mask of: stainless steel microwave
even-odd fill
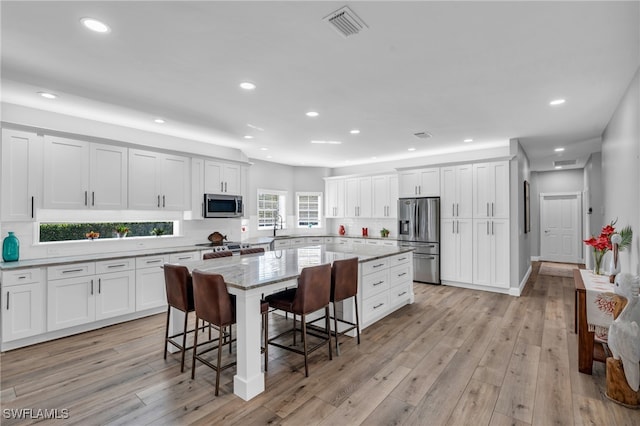
[[[204,194],[204,209],[203,216],[206,218],[231,218],[242,217],[243,213],[243,205],[242,196],[219,194]]]

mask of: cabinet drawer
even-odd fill
[[[306,242],[305,238],[297,238],[291,240],[290,243],[291,246],[296,246],[305,245]]]
[[[2,286],[9,286],[29,283],[33,283],[42,281],[43,277],[43,268],[31,268],[29,269],[23,269],[11,271],[4,271],[2,274]]]
[[[351,244],[351,240],[347,238],[337,238],[332,241],[336,244],[343,245],[349,245]]]
[[[117,259],[105,261],[100,261],[96,262],[95,270],[96,274],[115,272],[135,269],[135,258],[126,258],[124,259]]]
[[[281,240],[274,240],[273,243],[273,247],[276,248],[286,248],[290,246],[291,242],[292,241],[288,239],[285,239]]]
[[[406,253],[401,255],[400,255],[389,258],[389,265],[392,266],[403,264],[408,264],[410,261],[411,257],[412,257],[410,253]]]
[[[161,267],[164,263],[168,263],[169,257],[170,256],[159,255],[155,256],[151,256],[139,257],[135,259],[136,265],[136,269],[140,269],[157,267]]]
[[[366,323],[374,319],[385,315],[388,310],[389,306],[389,297],[387,291],[378,295],[368,299],[364,300],[363,305],[363,323]]]
[[[373,239],[374,240],[366,240],[366,244],[369,245],[382,245],[382,241]]]
[[[324,236],[323,241],[325,244],[329,244],[334,243],[334,238],[332,237],[325,237]]]
[[[322,237],[309,237],[307,238],[306,239],[306,243],[311,244],[323,244],[325,239]]]
[[[408,282],[391,288],[389,291],[389,295],[390,305],[393,306],[404,304],[409,301],[411,297],[412,287],[412,283]]]
[[[394,286],[406,282],[412,282],[411,271],[411,266],[409,263],[405,263],[389,268],[389,282],[390,286]]]
[[[375,294],[385,291],[389,288],[389,284],[387,271],[383,269],[383,271],[365,276],[362,281],[362,293],[363,298],[368,298]]]
[[[366,240],[358,238],[354,238],[356,239],[352,239],[351,243],[354,245],[361,244],[365,244],[366,242]]]
[[[178,263],[188,261],[197,260],[201,259],[201,258],[198,251],[191,251],[193,252],[174,253],[169,256],[169,263]]]
[[[88,262],[84,263],[79,263],[55,266],[47,268],[48,280],[53,280],[65,278],[86,276],[95,274],[95,262]]]
[[[379,259],[363,263],[362,266],[363,275],[366,275],[386,269],[388,265],[386,257],[383,259]]]

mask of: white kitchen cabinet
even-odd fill
[[[153,256],[145,256],[136,258],[136,311],[166,306],[167,304],[163,265],[169,261],[169,256],[163,255],[157,255]]]
[[[44,164],[44,207],[60,209],[84,209],[88,208],[121,210],[127,208],[127,148],[49,136],[44,136],[44,153],[46,160]]]
[[[403,198],[408,197],[435,197],[440,196],[440,168],[427,168],[425,169],[419,169],[400,172],[398,176],[399,180],[399,197]]]
[[[509,219],[489,219],[483,218],[474,220],[473,265],[473,284],[506,289],[509,288],[509,260],[510,256],[509,239]]]
[[[83,324],[95,321],[95,295],[97,282],[94,275],[76,277],[51,280],[48,281],[47,310],[47,330],[52,331]]]
[[[345,189],[345,183],[343,179],[329,179],[325,181],[326,205],[326,218],[339,218],[344,217]]]
[[[35,221],[37,209],[42,206],[43,162],[43,142],[42,138],[33,133],[7,129],[2,129],[2,146],[0,151],[1,161],[1,182],[0,201],[1,217],[2,221]]]
[[[189,251],[191,252],[186,252],[174,253],[169,255],[169,263],[180,263],[188,261],[201,260],[202,258],[199,251]]]
[[[185,157],[170,155],[143,150],[129,149],[129,177],[128,181],[129,209],[172,210],[186,210],[189,198],[189,159]]]
[[[509,165],[508,161],[495,162],[474,164],[473,168],[474,184],[473,202],[474,206],[473,218],[509,218]]]
[[[207,160],[205,163],[205,183],[204,185],[205,193],[220,194],[241,195],[242,191],[241,182],[241,166],[236,164],[211,161]]]
[[[305,239],[305,243],[308,245],[318,245],[325,244],[325,238],[323,237],[306,237]]]
[[[357,178],[353,178],[345,179],[345,216],[350,217],[369,218],[372,214],[372,182],[371,177],[359,177]]]
[[[473,210],[473,167],[470,163],[465,165],[451,166],[441,168],[441,189],[440,193],[441,199],[440,209],[442,218],[472,218]]]
[[[195,220],[204,218],[203,214],[204,212],[204,196],[205,192],[204,187],[204,160],[197,158],[191,158],[191,213],[189,219]]]
[[[2,341],[6,342],[20,339],[40,334],[45,331],[44,315],[45,311],[45,277],[43,268],[30,268],[20,270],[6,271],[2,272],[2,306]]]
[[[374,176],[371,178],[372,194],[372,217],[379,218],[393,218],[397,217],[398,185],[398,179],[397,175],[383,175],[381,176]]]
[[[444,280],[465,283],[471,283],[473,279],[473,271],[472,267],[473,255],[473,220],[464,218],[443,218],[441,221],[441,242],[440,246],[441,264],[441,279]]]
[[[95,304],[96,304],[95,315],[96,320],[106,319],[134,312],[135,310],[135,270],[126,270],[124,271],[101,274],[96,276],[97,284],[97,289],[94,288]]]

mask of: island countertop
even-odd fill
[[[274,283],[295,279],[305,267],[329,263],[338,260],[356,257],[362,263],[400,254],[410,252],[414,249],[407,247],[366,246],[353,248],[346,248],[340,245],[328,244],[324,245],[309,246],[301,248],[269,251],[262,254],[229,257],[195,261],[190,261],[178,263],[187,267],[190,271],[197,270],[217,273],[223,276],[228,286],[244,290],[248,290]]]

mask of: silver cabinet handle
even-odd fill
[[[127,265],[125,264],[117,264],[115,265],[108,265],[107,268],[111,268],[124,267]]]
[[[92,206],[95,206],[95,193],[96,192],[92,191]]]
[[[165,195],[163,195],[162,198],[162,207],[164,208],[166,204],[165,201]]]
[[[376,264],[378,265],[373,265],[373,268],[377,268],[385,265],[383,264]]]
[[[379,304],[374,306],[373,309],[377,309],[385,304],[383,303],[379,303]]]
[[[374,287],[384,283],[384,281],[378,281],[380,282],[373,283],[373,285]]]
[[[459,222],[460,221],[456,220],[456,233],[459,234]]]
[[[157,259],[155,260],[150,260],[145,262],[146,264],[150,264],[162,262],[162,259]]]
[[[224,188],[222,180],[220,183],[221,187],[220,191],[223,192],[224,192]]]
[[[98,293],[101,294],[101,278],[99,278],[98,281]]]
[[[494,217],[495,215],[494,208],[494,204],[492,201],[491,206],[491,216]]]
[[[93,295],[94,293],[94,289],[93,284],[94,286],[94,281],[92,278],[91,283],[91,293],[89,294]]]
[[[84,191],[84,205],[87,206],[88,204],[88,191]]]
[[[405,272],[398,274],[397,277],[401,277],[405,275],[407,275],[407,273]]]
[[[181,260],[187,260],[191,258],[191,256],[185,256],[183,257],[179,257],[176,259]]]
[[[398,261],[403,261],[407,259],[406,257],[402,257],[404,258],[399,258]]]
[[[489,235],[489,223],[487,220],[487,235]]]
[[[403,296],[403,295],[407,294],[407,291],[403,291],[403,292],[397,295],[397,297]]]
[[[10,306],[10,298],[9,300],[10,294],[8,290],[7,293],[7,302],[6,309],[9,310]]]
[[[16,278],[20,279],[26,279],[27,277],[27,275],[23,275]]]
[[[494,230],[494,223],[492,220],[491,225],[491,231],[492,235],[495,235]]]
[[[33,220],[34,216],[34,198],[36,197],[32,196],[31,199],[31,217]]]
[[[63,275],[65,273],[67,273],[82,272],[83,270],[81,267],[80,269],[64,270],[62,271]]]
[[[224,182],[224,191],[225,193],[228,192],[227,186],[227,182]]]
[[[459,217],[459,203],[456,203],[456,216]]]
[[[421,192],[421,185],[418,185],[418,193],[420,196]]]
[[[158,195],[157,198],[157,206],[159,209],[160,205],[160,195]]]
[[[487,218],[489,215],[489,204],[487,201]]]

